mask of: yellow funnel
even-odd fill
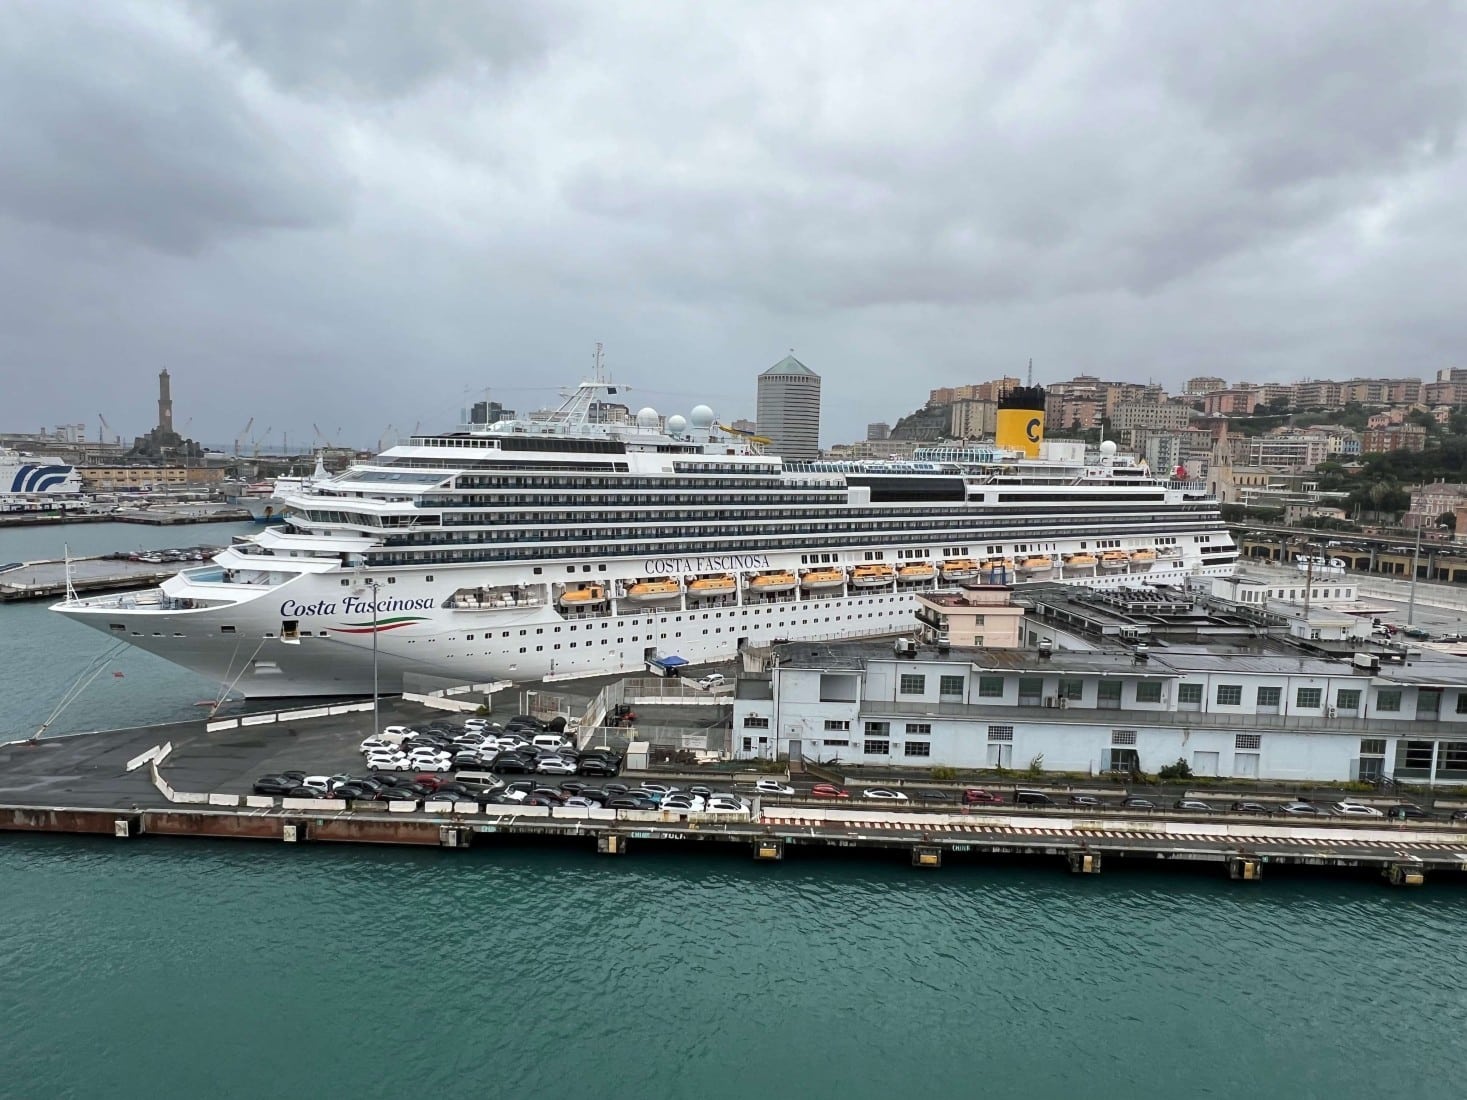
[[[1044,410],[1030,409],[998,409],[995,442],[999,448],[1023,452],[1027,457],[1037,458],[1044,435],[1045,415]]]

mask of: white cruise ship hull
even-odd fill
[[[695,664],[731,659],[744,646],[759,646],[787,640],[874,637],[911,630],[918,594],[953,587],[948,583],[855,590],[847,594],[809,593],[708,608],[625,604],[600,614],[576,614],[546,606],[461,610],[441,606],[454,591],[486,583],[503,585],[508,578],[478,570],[394,570],[380,588],[382,607],[374,622],[369,607],[370,591],[357,584],[342,587],[338,573],[306,575],[227,608],[167,609],[178,593],[189,594],[188,578],[210,568],[180,573],[163,591],[91,597],[54,609],[251,698],[367,694],[373,690],[373,633],[379,691],[393,693],[427,686],[644,671],[650,656],[676,654]],[[1232,573],[1232,568],[1177,560],[1148,569],[1146,583],[1181,584],[1190,573]],[[1091,586],[1109,587],[1138,582],[1127,575],[1084,579]]]

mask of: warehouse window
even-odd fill
[[[899,693],[905,695],[922,695],[925,690],[925,675],[919,674],[901,674],[899,681]]]
[[[1058,695],[1068,700],[1077,701],[1083,698],[1083,680],[1076,678],[1067,678],[1059,680],[1058,689]]]
[[[1398,689],[1380,689],[1377,694],[1376,708],[1378,712],[1395,713],[1401,710],[1402,691]]]
[[[980,676],[979,681],[979,687],[978,694],[980,698],[1002,698],[1004,693],[1004,681],[1002,676]]]
[[[1296,707],[1304,709],[1318,709],[1322,704],[1322,688],[1308,688],[1300,687],[1296,693]]]
[[[1336,693],[1336,707],[1341,710],[1356,711],[1360,708],[1361,692],[1357,689],[1342,689]],[[1459,705],[1459,713],[1463,710]]]
[[[904,742],[904,755],[907,757],[930,757],[930,742],[924,741],[913,742],[913,741]]]
[[[828,731],[848,731],[850,727],[849,721],[843,720],[828,719],[824,721],[824,729]]]
[[[1260,707],[1277,707],[1281,704],[1282,688],[1275,686],[1268,687],[1258,687],[1256,697],[1256,705]]]
[[[1257,734],[1244,734],[1240,733],[1235,735],[1235,750],[1257,749],[1261,748],[1261,735]]]
[[[890,749],[889,742],[884,740],[868,740],[864,742],[864,753],[870,755],[889,755]]]
[[[1162,684],[1158,680],[1148,682],[1139,682],[1136,686],[1136,703],[1160,703],[1162,699]]]
[[[991,725],[987,727],[987,737],[990,742],[1012,742],[1014,738],[1014,727],[1010,725]]]
[[[1216,698],[1216,702],[1220,705],[1236,706],[1242,704],[1242,685],[1218,685]]]
[[[963,675],[944,675],[939,678],[939,695],[945,697],[963,697],[965,684]]]
[[[1177,698],[1179,704],[1200,704],[1203,700],[1203,685],[1194,683],[1184,683],[1179,685]]]
[[[769,728],[770,720],[767,716],[751,715],[744,716],[743,725],[746,728]]]
[[[886,736],[889,732],[890,726],[889,722],[881,721],[868,721],[864,723],[864,731],[867,735]]]
[[[907,735],[930,735],[932,730],[931,723],[906,723],[904,730]]]
[[[1137,744],[1137,731],[1133,730],[1119,730],[1113,730],[1111,741],[1113,745],[1124,746],[1133,746]]]

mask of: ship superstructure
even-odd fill
[[[1104,586],[1232,571],[1237,552],[1215,504],[1158,480],[1110,447],[1090,460],[1032,461],[1004,451],[899,462],[787,462],[719,425],[706,405],[665,419],[645,408],[628,424],[605,423],[603,399],[618,388],[599,377],[581,384],[547,421],[514,420],[414,438],[326,480],[314,480],[283,496],[286,519],[148,591],[71,600],[55,610],[253,696],[349,694],[372,690],[374,649],[382,691],[398,690],[415,675],[459,683],[630,671],[666,654],[701,663],[780,640],[852,638],[909,629],[917,593],[976,579],[1009,583],[1054,579]]]

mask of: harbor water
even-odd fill
[[[1050,868],[954,867],[927,874],[894,864],[832,860],[756,865],[744,858],[691,858],[643,851],[615,859],[559,850],[409,851],[170,841],[127,842],[12,836],[0,837],[1,1096],[240,1097],[278,1094],[288,1081],[317,1096],[750,1097],[888,1098],[893,1095],[1073,1097],[1443,1098],[1458,1095],[1466,1063],[1467,945],[1460,933],[1467,896],[1450,887],[1407,893],[1360,881],[1278,879],[1246,887],[1217,876],[1124,872],[1079,880]]]
[[[0,604],[0,741],[33,735],[72,688],[94,657],[110,654],[97,676],[58,717],[47,732],[62,733],[188,719],[200,713],[194,703],[215,699],[217,685],[194,674],[49,611],[50,601]],[[110,523],[0,529],[0,563],[62,558],[68,552],[75,557],[148,549],[227,544],[235,534],[258,530],[247,524],[215,524],[162,527]]]
[[[1157,874],[1111,867],[1101,877],[1068,877],[1057,866],[961,865],[920,873],[896,860],[808,858],[761,866],[729,849],[694,856],[639,849],[616,859],[564,848],[480,846],[466,852],[0,834],[0,1097],[248,1097],[303,1090],[317,1096],[788,1097],[886,1098],[915,1092],[961,1096],[1350,1098],[1455,1096],[1466,1071],[1467,891],[1446,880],[1409,892],[1362,880],[1272,876],[1257,886],[1229,882],[1217,866]],[[0,732],[29,736],[110,640],[29,603],[0,607]],[[187,718],[216,687],[138,650],[122,648],[52,729],[81,730]],[[129,549],[223,542],[242,527],[147,528],[102,525],[0,532],[1,561]]]

